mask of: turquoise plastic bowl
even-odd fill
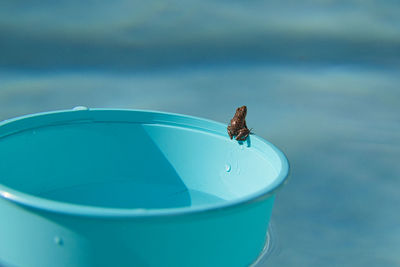
[[[276,190],[287,178],[289,167],[286,157],[272,144],[252,134],[243,144],[229,138],[224,124],[189,116],[152,111],[96,109],[77,108],[73,110],[36,114],[5,121],[0,124],[0,262],[18,267],[97,266],[247,266],[256,260],[264,245]]]

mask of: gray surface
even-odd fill
[[[237,106],[246,104],[248,108],[248,125],[257,134],[273,142],[287,154],[292,166],[292,180],[279,193],[273,215],[275,249],[269,260],[269,266],[400,266],[400,193],[400,133],[400,5],[395,1],[278,1],[261,2],[219,1],[156,2],[117,1],[111,5],[106,0],[87,5],[69,0],[55,6],[53,1],[27,6],[17,1],[5,1],[0,11],[0,120],[28,113],[69,108],[79,105],[116,108],[146,108],[187,114],[228,122]]]

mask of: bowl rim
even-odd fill
[[[134,208],[135,209],[117,208],[108,208],[98,207],[62,202],[31,195],[8,187],[0,183],[0,197],[11,202],[30,208],[55,213],[59,213],[71,215],[97,217],[144,217],[167,216],[181,215],[208,212],[232,208],[260,201],[274,196],[276,192],[286,183],[289,176],[290,168],[286,155],[274,145],[268,141],[253,134],[250,138],[257,139],[258,143],[268,147],[272,149],[279,159],[281,166],[280,170],[274,181],[260,190],[235,199],[219,203],[208,205],[200,205],[192,207],[180,207],[156,209]],[[93,115],[103,115],[107,113],[116,121],[126,122],[126,120],[133,120],[130,122],[140,123],[134,115],[138,115],[139,118],[150,120],[155,123],[171,124],[184,127],[197,129],[229,138],[226,132],[226,125],[212,120],[188,115],[153,110],[135,109],[113,109],[101,108],[89,109],[81,107],[70,110],[62,110],[37,113],[22,116],[0,122],[0,138],[33,128],[44,126],[43,123],[53,122],[51,125],[74,123],[78,121],[90,122],[101,121],[106,122]],[[115,120],[114,115],[120,115],[124,118]],[[67,116],[68,120],[65,119],[65,113],[72,116]],[[56,120],[64,116],[63,120]],[[126,115],[130,116],[129,118],[122,115]],[[150,121],[141,121],[148,123]]]

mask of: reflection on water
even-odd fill
[[[112,9],[107,1],[100,1],[95,5],[72,1],[45,2],[29,6],[21,6],[21,2],[9,1],[0,10],[0,120],[32,112],[71,108],[75,106],[154,109],[200,116],[228,123],[236,107],[246,104],[248,108],[248,126],[254,133],[271,141],[286,153],[292,165],[292,179],[279,193],[272,216],[281,249],[269,257],[269,266],[400,266],[400,213],[396,212],[399,206],[400,112],[400,5],[395,1],[257,1],[251,3],[235,1],[190,1],[181,6],[153,1],[154,5],[121,0],[114,2]]]
[[[269,261],[270,263],[270,258],[274,256],[279,254],[279,245],[275,230],[275,226],[273,220],[270,220],[270,225],[267,232],[265,244],[263,249],[259,256],[255,261],[250,267],[259,267],[270,266]]]

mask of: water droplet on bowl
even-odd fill
[[[231,168],[231,165],[230,164],[226,164],[225,167],[226,172],[230,172]]]
[[[62,244],[63,246],[63,242],[62,238],[58,237],[60,236],[55,236],[54,239],[54,243],[61,246]]]
[[[84,106],[77,106],[72,109],[75,111],[88,110],[88,108]]]

